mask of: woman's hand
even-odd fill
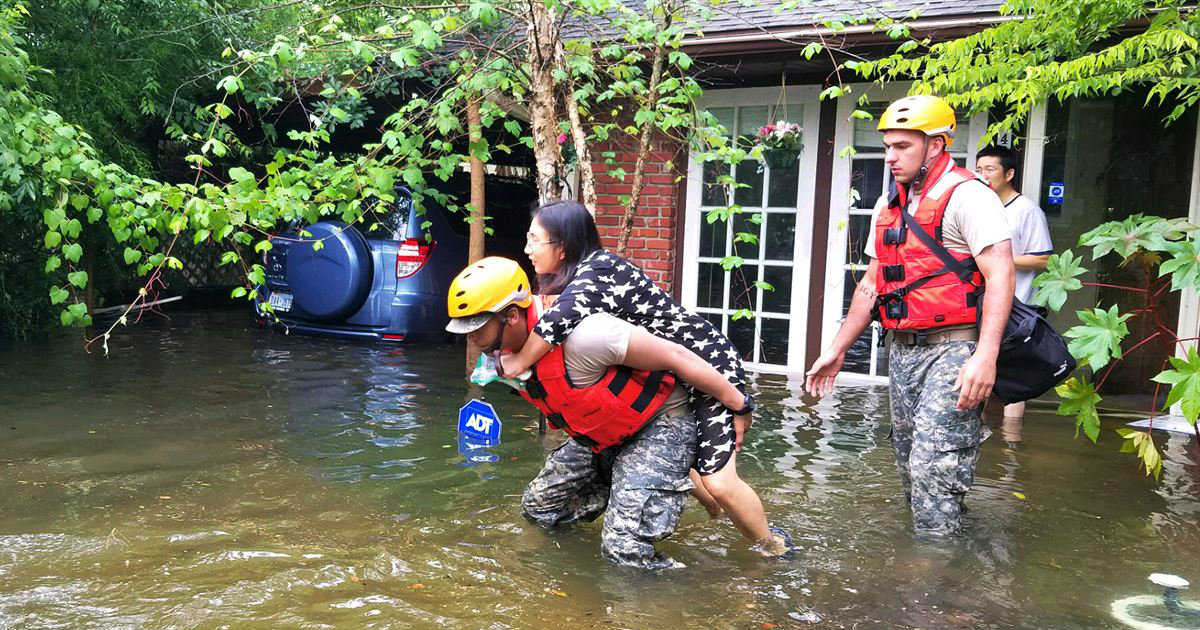
[[[747,414],[743,415],[735,415],[733,419],[735,432],[736,436],[735,441],[735,451],[739,453],[742,447],[745,433],[752,426],[752,414]]]
[[[502,354],[498,357],[497,364],[499,376],[513,378],[525,372],[529,367],[518,353]]]

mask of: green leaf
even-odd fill
[[[1034,278],[1033,285],[1037,290],[1032,301],[1033,304],[1047,306],[1055,312],[1059,311],[1067,299],[1069,292],[1082,288],[1082,282],[1075,277],[1088,272],[1081,264],[1083,257],[1075,257],[1072,251],[1068,249],[1060,254],[1051,255],[1048,260],[1046,270]]]
[[[65,233],[67,237],[74,239],[78,238],[82,230],[82,223],[77,219],[71,219],[59,227]]]
[[[1119,429],[1115,431],[1125,439],[1120,452],[1135,452],[1141,461],[1147,475],[1153,474],[1156,479],[1160,477],[1162,465],[1161,457],[1154,443],[1151,431],[1137,431],[1130,429]]]
[[[62,222],[66,220],[65,212],[60,208],[54,208],[43,211],[43,222],[49,230],[56,230]]]
[[[1055,392],[1063,399],[1057,410],[1058,415],[1076,416],[1076,438],[1081,427],[1085,433],[1094,443],[1098,440],[1100,425],[1097,409],[1097,405],[1101,399],[1092,384],[1081,378],[1071,377],[1064,383],[1055,388]]]
[[[757,280],[753,283],[755,287],[765,291],[775,291],[774,286],[767,282],[761,280]]]
[[[1167,357],[1173,369],[1165,370],[1151,379],[1155,382],[1172,385],[1163,409],[1167,409],[1179,402],[1185,418],[1194,425],[1200,417],[1200,357],[1194,347],[1189,347],[1186,358]]]
[[[260,253],[268,251],[272,249],[272,243],[268,240],[262,240],[255,244],[254,249],[255,253]]]
[[[391,53],[390,58],[394,64],[402,68],[416,66],[419,62],[419,54],[417,50],[409,48],[402,48]]]
[[[69,296],[69,292],[61,287],[52,287],[49,292],[51,301],[51,304],[56,305],[65,301]]]
[[[737,256],[725,256],[720,262],[721,266],[727,271],[740,267],[744,264],[744,258]]]
[[[51,273],[57,269],[61,266],[61,259],[56,255],[51,255],[47,260],[45,264],[44,271],[46,273]]]
[[[1196,228],[1182,218],[1168,219],[1152,216],[1148,216],[1138,213],[1122,221],[1105,223],[1080,236],[1079,245],[1093,248],[1093,259],[1097,259],[1113,251],[1126,260],[1139,251],[1154,252],[1167,251],[1168,242],[1178,240]]]
[[[742,319],[754,319],[754,313],[748,309],[743,308],[737,310],[732,314],[731,319],[735,321]]]
[[[129,247],[126,247],[124,251],[124,260],[127,265],[131,265],[139,261],[142,257],[142,252]]]
[[[84,271],[70,272],[67,277],[69,282],[73,285],[81,289],[86,287],[88,280],[88,274]]]
[[[56,247],[62,242],[62,234],[56,231],[48,231],[44,238],[44,244],[47,249],[51,249]]]
[[[1171,274],[1171,290],[1176,291],[1186,288],[1200,289],[1200,253],[1197,249],[1195,240],[1190,239],[1182,241],[1168,243],[1167,250],[1173,258],[1162,263],[1159,268],[1159,277]]]
[[[231,293],[231,297],[236,298],[244,297],[247,293],[247,289],[244,287],[235,287]]]
[[[1125,322],[1132,314],[1118,314],[1118,308],[1115,304],[1107,310],[1097,308],[1075,312],[1082,323],[1065,331],[1064,336],[1072,338],[1068,345],[1070,351],[1077,359],[1086,360],[1093,369],[1098,370],[1109,362],[1111,358],[1122,358],[1122,351],[1120,345],[1123,338],[1128,335],[1128,328]]]
[[[82,248],[80,244],[76,243],[72,243],[63,247],[63,254],[65,258],[74,263],[79,261],[82,255]]]
[[[241,79],[233,75],[229,75],[220,80],[217,85],[218,89],[224,90],[229,94],[233,94],[242,89],[243,83]]]

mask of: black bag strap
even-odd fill
[[[952,272],[963,282],[973,283],[973,274],[978,269],[973,260],[968,266],[957,259],[939,242],[923,229],[905,209],[901,207],[900,212],[905,224],[917,237],[927,247],[945,264],[945,268],[920,280],[924,280],[948,271]],[[907,285],[905,289],[911,290],[912,285]]]
[[[965,264],[957,259],[942,245],[920,226],[903,207],[900,211],[905,226],[942,261],[944,266],[937,271],[916,280],[900,289],[878,296],[876,306],[890,302],[903,299],[906,295],[918,289],[937,277],[946,273],[954,273],[961,281],[973,283],[973,274],[978,270],[973,260],[970,264]]]

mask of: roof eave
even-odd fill
[[[872,25],[853,25],[838,29],[822,26],[763,28],[688,37],[681,43],[684,48],[695,54],[725,54],[752,50],[758,52],[776,48],[783,50],[812,42],[837,38],[845,45],[864,45],[893,42],[892,38]],[[1022,18],[1019,16],[992,14],[980,15],[918,19],[906,23],[913,32],[946,37],[959,36],[1001,23]]]

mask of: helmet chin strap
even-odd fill
[[[936,157],[929,158],[923,163],[918,172],[910,184],[910,190],[922,190],[925,182],[924,181],[927,176],[932,165],[936,161]],[[923,152],[927,154],[930,141],[929,136],[925,136],[924,143]]]

